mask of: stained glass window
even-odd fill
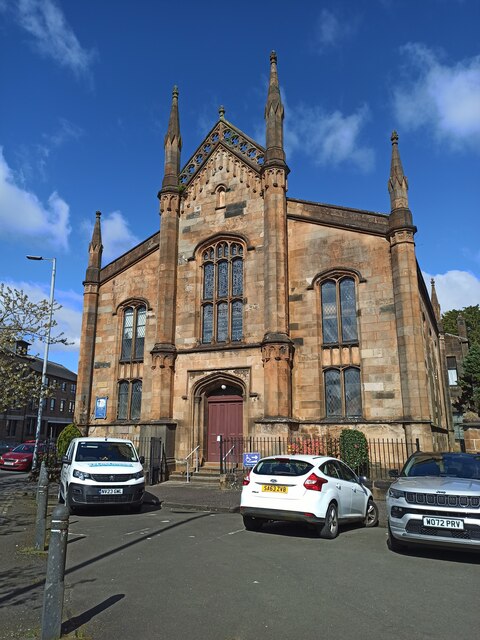
[[[222,302],[217,305],[217,342],[226,342],[228,338],[228,305],[226,302]]]
[[[123,380],[118,384],[118,397],[117,418],[120,420],[130,419],[135,420],[140,418],[141,412],[142,382],[141,380],[135,380],[131,382]]]
[[[128,307],[124,310],[121,355],[121,360],[143,360],[146,323],[146,307],[142,305],[138,307]]]
[[[203,299],[202,322],[202,342],[207,344],[213,342],[241,341],[243,337],[243,257],[243,247],[239,243],[227,241],[221,241],[204,250],[202,254],[203,264]],[[204,304],[208,301],[213,304]]]
[[[207,263],[204,267],[204,294],[203,296],[205,300],[213,300],[214,282],[214,267],[213,263]]]
[[[128,401],[129,383],[126,381],[121,381],[118,386],[118,406],[117,415],[118,419],[127,419],[128,413]]]
[[[342,370],[338,369],[329,369],[324,372],[325,388],[326,417],[361,417],[362,413],[360,370],[355,367],[348,367]]]
[[[243,303],[237,300],[232,303],[232,341],[241,341],[243,336]]]
[[[229,262],[223,261],[218,263],[217,268],[218,275],[217,292],[218,297],[228,297],[228,280]]]
[[[132,383],[131,404],[131,409],[130,411],[131,419],[139,419],[141,412],[142,386],[142,381],[137,380]]]
[[[325,372],[325,386],[326,408],[326,413],[327,417],[342,416],[342,408],[340,384],[340,371],[335,369],[330,369]]]
[[[128,359],[131,357],[133,332],[134,309],[130,307],[125,309],[124,313],[123,324],[123,331],[122,342],[121,359]]]
[[[232,261],[232,296],[243,296],[243,260],[240,258]]]
[[[143,358],[144,348],[145,333],[146,317],[146,308],[143,306],[137,309],[136,327],[136,331],[135,350],[134,356],[137,360]]]
[[[213,306],[210,304],[208,304],[203,307],[203,328],[202,343],[208,343],[212,342],[213,336]]]
[[[360,382],[360,371],[356,368],[350,367],[344,370],[345,405],[345,412],[347,417],[359,417],[362,413]]]
[[[355,284],[353,278],[344,278],[337,280],[329,280],[321,284],[322,325],[323,337],[323,344],[335,344],[349,342],[356,342],[358,339]]]
[[[356,309],[355,288],[355,284],[353,280],[349,278],[346,278],[340,281],[340,300],[341,314],[342,336],[342,341],[353,341],[357,340],[357,328]]]
[[[338,329],[337,314],[336,291],[336,285],[333,281],[328,281],[323,283],[321,288],[322,296],[322,310],[323,332],[323,341],[325,344],[338,342]]]

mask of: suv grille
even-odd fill
[[[411,492],[406,492],[405,497],[407,504],[413,504],[443,507],[466,508],[479,508],[480,504],[480,496],[449,495]]]
[[[134,478],[134,474],[90,474],[91,479],[95,481],[100,483],[123,482],[127,481]]]
[[[445,538],[473,540],[480,540],[480,528],[476,526],[466,524],[464,530],[452,530],[428,527],[424,527],[421,521],[411,520],[406,524],[406,532],[419,535],[438,536]]]

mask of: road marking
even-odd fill
[[[137,534],[144,535],[151,529],[149,528],[143,528],[143,529],[125,533],[124,535],[128,536]]]
[[[228,533],[228,535],[234,535],[241,532],[245,531],[245,530],[243,527],[242,529],[234,531]]]

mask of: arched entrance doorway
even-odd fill
[[[219,451],[219,447],[217,439],[220,434],[224,438],[239,437],[243,435],[243,400],[242,389],[234,385],[221,384],[206,394],[206,413],[205,417],[206,427],[206,459],[210,462],[219,462],[220,458]]]

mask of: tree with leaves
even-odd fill
[[[445,332],[455,335],[458,335],[457,321],[458,316],[461,314],[465,320],[468,339],[470,344],[480,344],[480,305],[466,306],[461,310],[457,310],[455,309],[448,311],[442,315],[442,319]]]
[[[480,344],[473,344],[470,348],[463,362],[463,373],[459,379],[458,383],[461,388],[461,394],[455,404],[456,408],[464,413],[468,411],[474,412],[478,415],[480,411]]]
[[[32,302],[24,292],[0,283],[0,414],[10,409],[18,409],[25,406],[32,400],[39,400],[41,389],[41,375],[32,369],[32,357],[25,354],[17,353],[16,345],[19,340],[30,342],[43,342],[47,341],[50,318],[50,303],[46,299],[39,302]],[[50,326],[50,335],[49,344],[68,344],[67,340],[62,333],[52,336],[52,330],[57,326],[57,322],[52,318]],[[62,307],[54,301],[53,312],[57,311]],[[44,390],[44,396],[48,394],[48,390]]]

